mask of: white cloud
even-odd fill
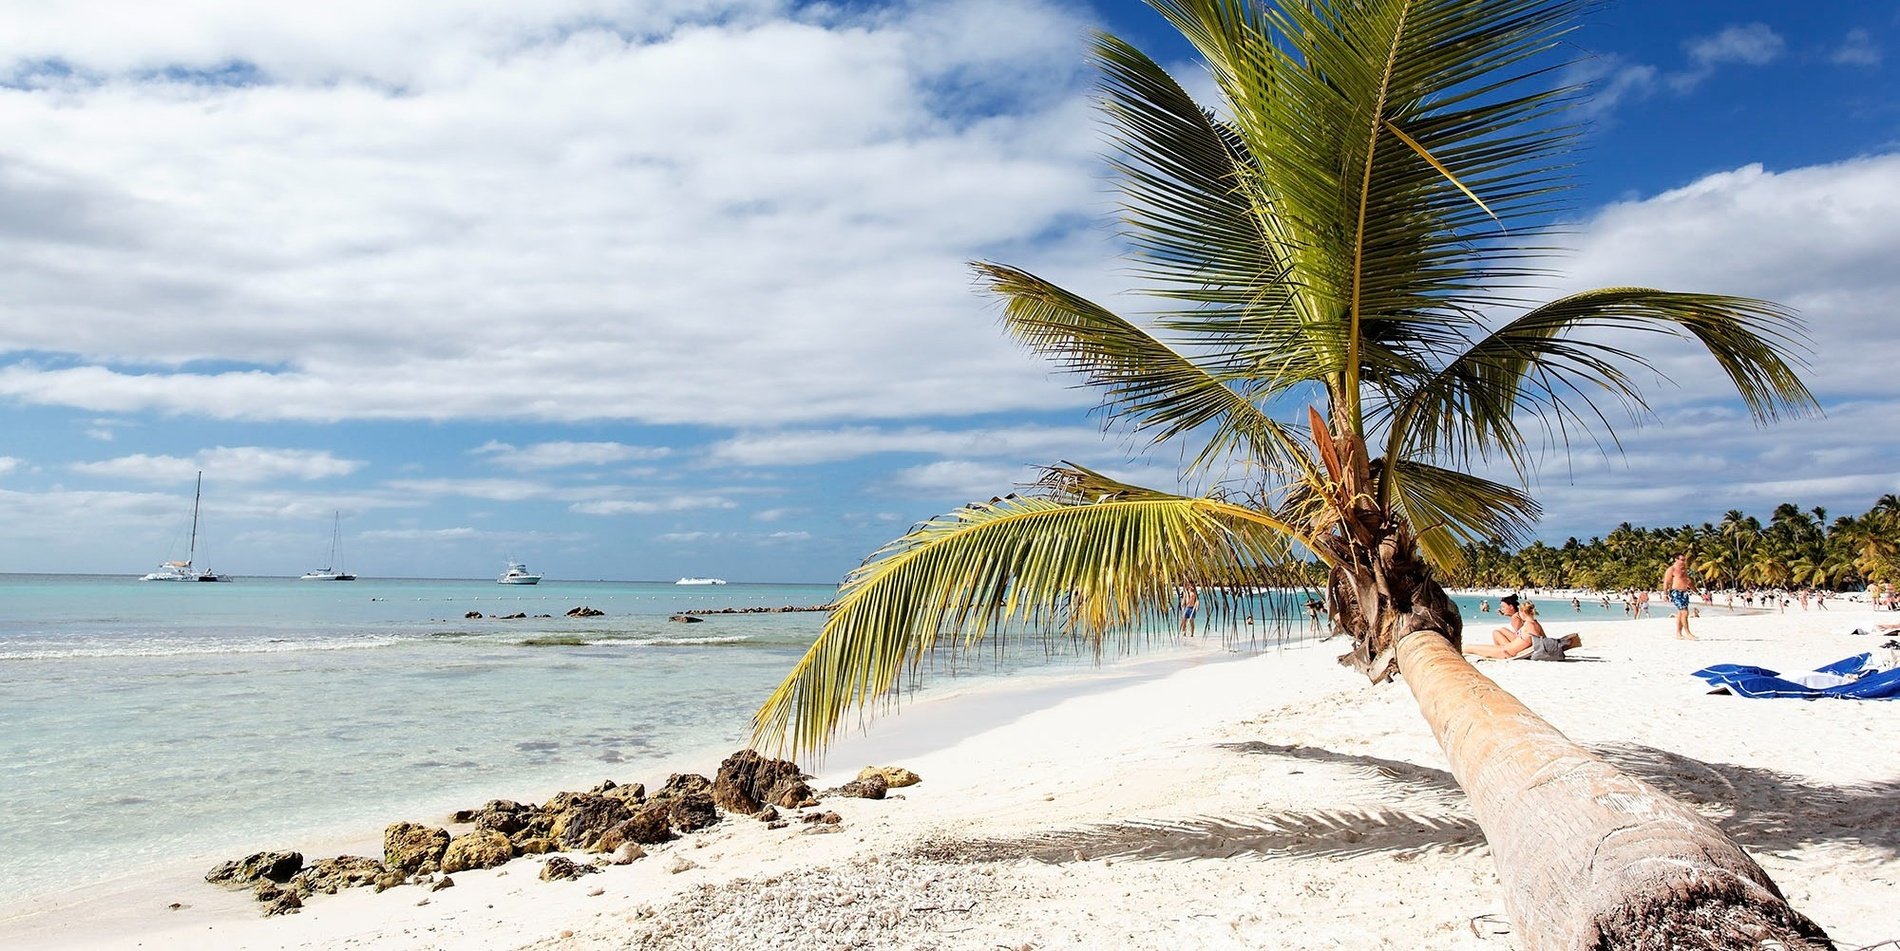
[[[390,489],[398,492],[426,497],[457,496],[503,502],[513,502],[546,497],[552,492],[551,488],[541,483],[506,479],[464,479],[439,478],[395,480],[387,484]]]
[[[1602,118],[1628,102],[1639,101],[1651,95],[1657,87],[1660,71],[1652,65],[1629,62],[1618,56],[1604,55],[1579,62],[1571,69],[1567,82],[1589,84],[1591,95],[1580,107],[1584,117]]]
[[[605,499],[580,502],[570,505],[570,510],[579,514],[612,516],[623,515],[644,515],[700,509],[731,509],[737,504],[723,497],[707,495],[676,495],[667,497],[643,499]]]
[[[1842,65],[1877,67],[1882,61],[1882,50],[1874,41],[1870,32],[1862,27],[1849,30],[1838,47],[1828,56],[1831,62]]]
[[[1037,469],[1027,466],[973,462],[964,460],[943,460],[900,470],[893,476],[892,486],[896,491],[932,499],[961,502],[987,499],[1018,491],[1021,486],[1033,483],[1040,473]]]
[[[1688,71],[1670,75],[1669,80],[1674,89],[1684,92],[1691,90],[1710,77],[1721,65],[1733,63],[1754,66],[1765,65],[1779,58],[1786,46],[1784,39],[1766,24],[1757,22],[1729,26],[1710,36],[1695,38],[1683,44],[1692,65]]]
[[[23,460],[15,457],[5,456],[0,456],[0,477],[16,471],[23,464]]]
[[[1811,334],[1811,369],[1804,375],[1822,402],[1826,416],[1755,429],[1733,403],[1733,388],[1704,352],[1684,341],[1649,334],[1617,337],[1657,366],[1658,374],[1638,376],[1657,412],[1655,426],[1616,428],[1626,452],[1604,462],[1585,441],[1571,440],[1578,450],[1568,465],[1556,456],[1547,461],[1537,495],[1547,504],[1546,527],[1559,532],[1601,532],[1623,520],[1654,525],[1701,523],[1738,504],[1768,508],[1782,501],[1862,512],[1878,494],[1900,490],[1892,460],[1900,457],[1900,435],[1891,424],[1900,414],[1900,339],[1892,331],[1892,302],[1900,299],[1900,274],[1892,266],[1893,248],[1900,247],[1900,153],[1777,172],[1754,165],[1714,174],[1652,198],[1608,206],[1578,228],[1576,256],[1559,264],[1567,279],[1553,293],[1617,284],[1736,294],[1778,301],[1798,310]]]
[[[189,481],[200,471],[211,473],[214,482],[247,483],[284,479],[309,481],[350,475],[366,465],[363,461],[340,459],[326,451],[248,447],[215,447],[188,457],[135,454],[102,461],[72,464],[71,470],[87,475],[153,482]]]
[[[787,517],[803,513],[809,510],[805,507],[789,506],[764,509],[753,513],[752,518],[757,521],[768,522],[779,521]]]
[[[360,537],[367,539],[406,541],[429,541],[473,539],[482,537],[486,534],[470,527],[456,527],[439,529],[389,529],[367,530],[360,533]]]
[[[752,466],[803,465],[844,460],[883,453],[906,453],[1006,459],[1043,464],[1074,456],[1099,457],[1110,451],[1117,438],[1090,427],[1018,426],[953,430],[925,427],[884,428],[867,426],[820,429],[756,431],[742,433],[712,445],[707,453],[713,462]]]
[[[15,318],[0,328],[0,352],[56,355],[0,367],[0,398],[118,413],[158,412],[241,420],[445,419],[620,420],[738,425],[1082,405],[989,325],[989,307],[971,291],[962,262],[1086,224],[1074,211],[1100,206],[1093,163],[1098,144],[1078,50],[1086,24],[1063,5],[975,0],[868,9],[771,3],[441,2],[417,5],[355,1],[310,8],[199,2],[103,17],[97,3],[47,4],[10,18],[0,66],[60,59],[84,74],[50,88],[0,88],[0,123],[11,131],[1,181],[0,302]],[[256,65],[252,85],[172,81],[153,69],[213,70],[234,62]]]
[[[625,461],[663,458],[671,453],[669,448],[635,446],[614,442],[546,442],[520,448],[496,441],[491,441],[473,451],[476,455],[485,456],[496,465],[517,470],[540,470],[589,465],[603,465]]]

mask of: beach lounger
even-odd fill
[[[1787,675],[1761,667],[1728,664],[1714,665],[1694,673],[1716,688],[1711,693],[1731,693],[1748,698],[1851,699],[1900,699],[1900,668],[1881,670],[1868,668],[1871,653],[1863,653],[1846,658],[1807,673]]]

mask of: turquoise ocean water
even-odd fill
[[[719,756],[745,745],[749,714],[820,632],[824,613],[718,614],[697,625],[672,622],[667,617],[685,609],[823,604],[835,595],[831,586],[546,581],[534,587],[499,586],[491,580],[361,580],[350,584],[247,577],[228,584],[165,584],[102,576],[0,575],[0,842],[0,918],[38,898],[147,869],[229,857],[267,848],[309,848],[313,836],[374,838],[384,823],[401,819],[436,821],[451,808],[592,785],[603,779],[658,783],[660,765],[706,753],[692,768],[710,774]],[[1029,638],[926,671],[923,691],[950,672],[978,681],[1053,666],[1094,664],[1094,656]],[[1240,653],[1310,633],[1228,621],[1211,631]],[[1586,602],[1581,613],[1552,601],[1546,619],[1622,617]],[[574,620],[563,613],[584,604],[607,614]],[[1169,651],[1171,638],[1156,636],[1149,651]],[[1478,598],[1469,598],[1464,615],[1475,619]]]

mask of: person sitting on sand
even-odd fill
[[[1463,648],[1464,653],[1478,656],[1505,659],[1513,658],[1532,646],[1534,636],[1544,636],[1544,629],[1537,619],[1535,604],[1516,605],[1516,596],[1508,596],[1500,602],[1500,612],[1505,611],[1508,605],[1513,626],[1499,628],[1493,631],[1493,644],[1466,644]]]

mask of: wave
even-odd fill
[[[407,639],[391,637],[359,637],[346,640],[303,640],[277,639],[236,643],[168,643],[148,641],[118,645],[52,646],[29,648],[0,649],[0,662],[76,659],[100,659],[126,657],[165,657],[342,651],[382,648],[401,643]]]
[[[542,636],[536,636],[513,642],[521,646],[544,647],[670,647],[711,646],[765,643],[765,639],[743,634],[694,637],[617,636],[606,636],[579,634],[551,634]]]

